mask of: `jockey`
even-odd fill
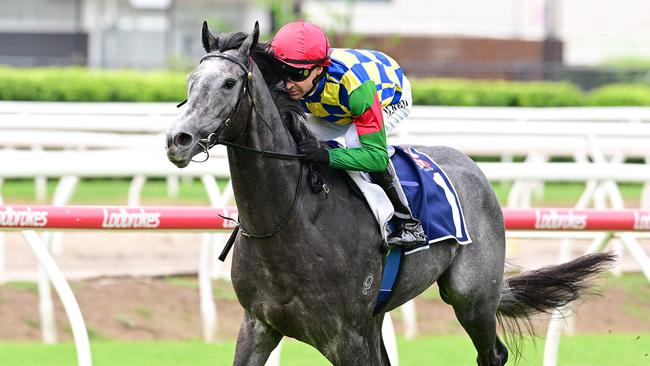
[[[369,172],[374,182],[385,191],[395,209],[396,228],[388,237],[388,246],[408,248],[424,244],[427,240],[421,225],[413,216],[388,156],[386,136],[397,124],[409,115],[412,101],[409,83],[398,64],[390,57],[378,51],[330,48],[326,34],[316,25],[300,20],[286,24],[280,29],[270,43],[270,50],[277,59],[287,93],[293,99],[301,101],[306,112],[311,114],[306,126],[316,137],[300,141],[299,152],[306,154],[306,160],[340,169]],[[345,136],[346,148],[329,149],[324,147],[318,140],[331,140]]]

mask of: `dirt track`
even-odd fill
[[[92,337],[114,339],[201,339],[201,330],[198,292],[195,277],[202,234],[109,233],[105,234],[70,232],[66,233],[63,252],[57,256],[57,261],[69,279],[74,279],[72,286],[77,297]],[[579,332],[650,332],[650,303],[647,296],[650,291],[650,285],[644,283],[645,297],[636,295],[627,289],[613,285],[608,287],[606,296],[590,299],[576,309],[575,329]],[[0,287],[0,340],[36,340],[40,338],[37,298],[35,286],[16,282]],[[417,299],[418,325],[422,334],[462,333],[450,307],[435,298],[432,291]],[[526,268],[533,268],[557,262],[559,241],[511,241],[510,262]],[[233,339],[238,328],[241,311],[229,283],[225,281],[216,281],[215,297],[218,303],[219,339]],[[11,280],[34,280],[36,261],[18,233],[9,233],[7,239],[7,278]],[[57,300],[57,318],[62,338],[69,339],[69,328],[64,312]],[[576,243],[573,254],[578,255],[584,252],[588,242]],[[639,268],[627,255],[624,259],[624,268],[634,270]],[[392,313],[399,333],[401,330],[401,315],[399,311]],[[158,276],[165,274],[187,274],[171,280]]]
[[[185,340],[200,339],[202,335],[198,294],[195,277],[155,278],[135,278],[125,277],[74,281],[72,284],[92,339],[149,340]],[[646,285],[644,299],[617,285],[609,285],[603,297],[593,297],[577,306],[574,327],[577,332],[606,334],[610,332],[643,333],[650,331],[650,303],[649,299],[650,285]],[[0,288],[0,341],[40,340],[37,294],[33,286],[11,284]],[[421,335],[440,334],[463,334],[451,308],[434,297],[436,292],[431,290],[416,300],[418,327]],[[218,340],[235,339],[242,311],[228,282],[218,280],[215,284],[219,325]],[[64,340],[71,340],[70,329],[61,305],[56,301],[56,315],[59,337]],[[403,334],[400,310],[392,312],[398,334]],[[546,322],[537,322],[538,334],[544,335]]]
[[[152,276],[170,274],[187,274],[196,273],[203,234],[199,233],[165,233],[69,232],[65,232],[61,252],[55,255],[56,261],[68,279],[79,279],[112,276]],[[530,269],[558,262],[560,239],[516,239],[508,239],[508,264]],[[37,262],[29,247],[25,244],[20,233],[9,231],[6,235],[6,280],[35,280]],[[639,265],[625,252],[622,263],[623,270],[639,271]],[[578,256],[584,253],[591,241],[582,240],[574,242],[572,256]],[[641,243],[648,254],[650,252],[650,240]],[[228,234],[221,234],[225,241]]]

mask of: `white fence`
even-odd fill
[[[561,108],[541,109],[519,108],[456,108],[415,106],[410,118],[389,137],[389,142],[429,145],[449,145],[474,156],[501,156],[501,162],[479,164],[490,180],[513,181],[508,200],[508,207],[529,207],[532,195],[546,181],[573,181],[586,182],[586,188],[575,207],[624,208],[617,182],[634,182],[644,184],[640,207],[650,208],[650,108]],[[229,173],[223,148],[217,148],[208,162],[179,170],[166,161],[164,150],[164,133],[178,112],[174,104],[0,102],[0,180],[18,178],[36,178],[42,200],[45,180],[49,178],[60,179],[52,204],[65,205],[72,195],[79,179],[91,177],[132,177],[128,204],[138,205],[142,188],[149,177],[167,177],[174,194],[178,176],[201,177],[213,207],[223,207],[233,198],[230,184],[223,193],[219,191],[215,178],[229,178]],[[215,249],[218,244],[215,234],[206,234],[201,253],[199,276],[205,340],[212,339],[216,325],[216,308],[213,301],[210,280],[212,273],[229,274],[213,270]],[[634,252],[643,268],[648,256],[631,240],[628,251]],[[42,323],[46,340],[53,341],[55,336],[47,334],[46,328],[53,329],[52,321],[43,312]],[[42,303],[51,302],[47,280],[39,280],[39,289],[47,296],[41,296]],[[406,325],[408,336],[416,333],[413,312],[404,317],[413,321]],[[4,250],[0,232],[0,282],[3,274]],[[574,162],[559,163],[549,162],[553,157],[570,157]],[[61,240],[61,235],[49,235],[48,247]],[[647,164],[626,164],[629,157]],[[567,241],[561,254],[564,260],[570,245]],[[516,156],[524,156],[524,162],[512,163]],[[622,243],[616,249],[622,253]],[[650,270],[645,275],[650,279]]]

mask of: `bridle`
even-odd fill
[[[253,78],[253,74],[250,68],[251,59],[249,56],[249,66],[239,59],[230,55],[222,53],[211,52],[205,55],[201,58],[200,63],[208,59],[215,58],[221,58],[234,63],[240,67],[244,72],[242,78],[244,81],[242,88],[239,94],[235,105],[226,119],[214,132],[210,133],[207,137],[199,139],[198,144],[202,147],[203,153],[207,156],[202,160],[191,160],[194,162],[206,162],[209,158],[209,149],[218,144],[262,155],[264,157],[288,160],[298,160],[304,158],[306,154],[290,154],[256,149],[223,140],[219,140],[218,135],[223,127],[229,127],[232,121],[232,118],[238,110],[241,103],[245,95],[248,95],[252,108],[261,120],[265,123],[268,128],[271,128],[269,124],[257,110],[254,97],[250,94],[250,87],[249,83]],[[176,106],[178,107],[182,106],[188,101],[186,99]]]
[[[257,110],[254,99],[250,92],[250,82],[253,78],[253,74],[250,69],[251,57],[248,58],[248,65],[239,59],[230,55],[222,53],[211,52],[205,55],[201,58],[200,63],[208,59],[215,58],[219,58],[227,60],[236,64],[244,71],[242,78],[244,81],[235,105],[226,119],[217,129],[206,137],[199,140],[198,144],[202,147],[207,157],[203,160],[193,162],[206,162],[209,158],[209,149],[214,146],[219,144],[240,150],[261,155],[264,157],[271,158],[289,160],[299,160],[305,157],[305,154],[289,154],[271,151],[257,149],[222,140],[219,140],[218,136],[224,126],[229,126],[232,118],[238,110],[245,95],[248,95],[252,108],[260,119],[270,128],[269,124]],[[242,234],[248,237],[256,239],[267,239],[272,237],[284,227],[295,210],[301,186],[303,171],[302,166],[299,170],[299,177],[295,187],[294,198],[289,212],[276,228],[265,234],[253,234],[248,231],[241,222],[234,219],[220,215],[222,218],[236,222],[237,226],[232,234],[221,255],[224,259],[233,243],[238,230],[241,230]],[[179,107],[186,103],[187,99],[177,105]]]

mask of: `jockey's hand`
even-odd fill
[[[327,165],[329,165],[330,161],[329,156],[329,150],[322,146],[317,139],[313,137],[310,137],[301,141],[300,141],[298,145],[300,153],[307,155],[302,159],[309,162]]]

